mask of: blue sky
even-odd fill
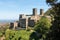
[[[37,8],[39,14],[39,11],[41,8],[44,9],[44,12],[49,8],[45,1],[46,0],[0,0],[0,19],[18,19],[19,18],[19,14],[26,14],[24,15],[28,14],[32,14],[32,10],[33,8]]]

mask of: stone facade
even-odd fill
[[[19,20],[20,21],[16,22],[10,24],[12,28],[13,26],[14,28],[17,27],[22,28],[26,28],[27,29],[30,25],[30,27],[34,27],[35,23],[39,21],[39,20],[44,14],[43,9],[40,9],[40,15],[37,14],[37,9],[35,7],[33,10],[33,14],[31,15],[28,15],[28,16],[23,14],[20,14],[19,16]],[[49,17],[48,17],[49,19],[51,18]],[[31,17],[27,17],[29,16],[30,16]]]

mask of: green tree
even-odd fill
[[[47,4],[51,6],[53,8],[54,14],[54,21],[52,21],[52,23],[51,30],[52,30],[49,34],[48,36],[50,37],[49,40],[60,40],[60,2],[57,0],[46,0]],[[52,36],[49,36],[50,35]]]
[[[46,17],[45,16],[41,17],[41,18],[35,27],[35,31],[36,31],[41,34],[42,34],[42,38],[46,38],[46,34],[49,32],[51,24],[51,21]]]
[[[42,39],[45,39],[46,38],[46,35],[49,31],[50,30],[51,22],[47,17],[43,16],[41,18],[39,21],[35,26],[34,30],[35,30],[35,33],[33,32],[30,37],[35,37],[35,39],[39,40],[39,38],[38,37],[40,37],[40,40],[42,38]],[[40,36],[38,36],[39,34]],[[34,34],[35,34],[35,35]],[[36,36],[36,37],[35,37]],[[31,40],[32,40],[32,39]]]
[[[55,16],[53,9],[54,8],[49,8],[44,14],[46,17],[47,15],[50,16],[52,21],[54,20],[54,14]]]

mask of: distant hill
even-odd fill
[[[0,20],[0,23],[6,23],[15,22],[17,20]]]

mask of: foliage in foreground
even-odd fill
[[[46,0],[46,3],[50,5],[53,9],[54,15],[54,21],[52,21],[52,25],[51,28],[52,32],[49,33],[46,40],[60,40],[60,1],[58,0]]]
[[[30,35],[30,39],[32,40],[35,39],[33,40],[45,39],[46,38],[46,34],[49,32],[51,24],[51,21],[47,18],[44,16],[42,17],[41,17],[40,21],[36,24],[34,30],[36,31],[34,32]]]
[[[29,40],[29,37],[31,33],[30,31],[22,30],[18,31],[14,30],[11,30],[7,29],[5,33],[6,39],[7,40]]]

